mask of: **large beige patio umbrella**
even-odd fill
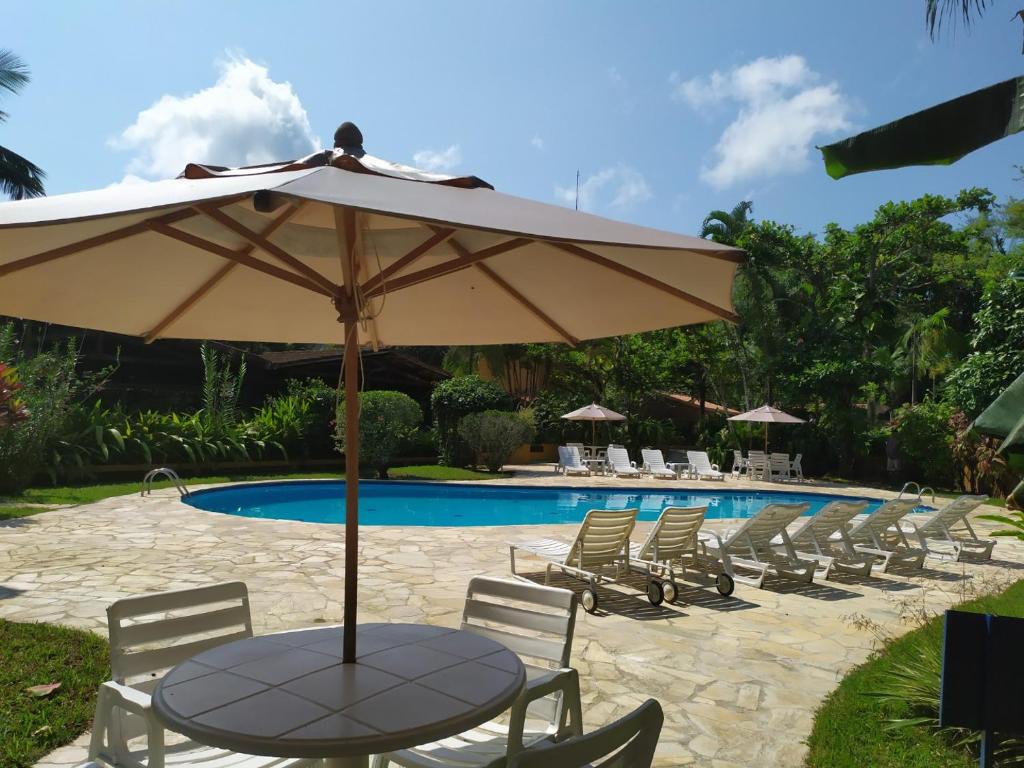
[[[770,423],[804,423],[804,419],[794,416],[766,404],[761,407],[727,418],[731,421],[739,421],[764,423],[765,453],[768,453],[768,431]]]
[[[625,421],[626,417],[608,408],[593,403],[561,416],[561,419],[579,421],[590,421],[592,426],[592,439],[591,446],[596,448],[596,422],[601,421],[605,422],[612,421]]]
[[[446,178],[367,156],[358,129],[345,123],[335,137],[336,149],[286,164],[236,169],[192,165],[177,179],[0,204],[0,314],[141,336],[150,341],[164,337],[279,342],[343,342],[346,414],[346,571],[344,605],[344,661],[355,661],[358,501],[358,345],[475,345],[520,342],[564,342],[732,318],[731,289],[740,251],[701,239],[622,223],[499,193],[475,177]]]

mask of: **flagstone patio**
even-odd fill
[[[771,579],[762,591],[739,585],[732,599],[721,598],[712,588],[687,585],[676,605],[650,606],[641,591],[615,587],[602,592],[600,615],[579,614],[573,659],[582,676],[586,727],[590,730],[627,712],[649,697],[660,699],[666,715],[656,766],[800,766],[815,707],[850,667],[863,661],[875,646],[879,632],[900,633],[912,627],[907,617],[938,611],[962,599],[1020,577],[1024,562],[1024,545],[1003,540],[991,564],[928,564],[924,571],[911,576],[886,574],[868,580],[850,577],[806,586]],[[125,595],[239,579],[248,583],[257,633],[341,620],[343,530],[337,525],[249,519],[195,510],[166,491],[146,499],[131,495],[0,523],[0,617],[17,621],[48,621],[105,633],[105,609],[110,602]],[[508,540],[572,534],[573,525],[444,528],[364,527],[361,532],[360,619],[458,624],[466,582],[476,574],[508,575]],[[39,766],[63,768],[85,759],[85,738],[48,756]],[[510,484],[567,484],[549,470],[521,467]],[[663,481],[572,478],[573,485],[674,485]],[[873,489],[841,487],[844,493],[884,496]],[[767,484],[729,481],[724,486],[775,487]]]

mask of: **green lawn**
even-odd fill
[[[0,646],[3,650],[0,666],[0,764],[6,768],[28,768],[47,753],[71,741],[88,728],[94,713],[96,691],[101,682],[110,678],[107,643],[92,633],[44,624],[22,624],[0,620]],[[26,687],[61,682],[61,687],[47,697],[37,698],[26,692]]]
[[[951,745],[947,738],[925,727],[910,727],[891,730],[883,729],[888,721],[923,714],[911,711],[906,705],[881,700],[871,695],[885,689],[888,676],[899,664],[913,665],[921,658],[923,647],[940,648],[942,640],[942,618],[937,616],[924,626],[888,644],[878,655],[849,673],[818,710],[809,740],[808,768],[860,768],[867,765],[876,768],[965,768],[977,764],[977,757]],[[958,607],[963,610],[1024,617],[1024,581],[1019,581],[1000,595],[969,601]]]
[[[140,482],[122,482],[92,485],[32,488],[15,497],[0,499],[0,521],[44,512],[46,508],[25,506],[29,504],[64,505],[81,505],[111,497],[139,493]],[[510,477],[510,473],[493,473],[435,465],[424,465],[395,468],[389,471],[390,477],[395,479],[447,481],[452,480],[491,480]],[[345,475],[339,473],[322,472],[318,473],[296,473],[280,475],[222,475],[184,478],[186,484],[192,486],[233,482],[290,479],[340,478]],[[171,488],[169,481],[154,483],[153,488]]]

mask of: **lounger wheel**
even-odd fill
[[[716,588],[722,596],[729,596],[735,591],[735,581],[731,576],[723,572],[716,577]]]
[[[652,580],[647,583],[647,596],[650,603],[655,606],[659,605],[664,601],[665,597],[663,586],[656,581]]]
[[[598,596],[595,590],[591,588],[587,588],[582,592],[581,601],[583,607],[585,611],[592,614],[596,612],[598,605]]]
[[[664,600],[671,604],[675,603],[678,597],[678,588],[672,581],[667,581],[661,584],[661,589],[663,594]]]

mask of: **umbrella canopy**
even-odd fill
[[[765,423],[765,452],[768,453],[768,424],[773,423],[804,423],[805,420],[794,416],[766,404],[762,407],[727,418],[731,421],[760,422]]]
[[[917,165],[950,165],[965,155],[990,143],[1024,129],[1024,77],[1016,77],[978,90],[821,148],[827,174],[836,179],[857,173]]]
[[[241,169],[191,165],[178,179],[0,204],[0,314],[141,336],[282,342],[343,342],[346,415],[346,515],[343,661],[355,662],[358,541],[358,349],[360,344],[446,345],[557,341],[568,342],[733,317],[730,288],[742,252],[707,240],[630,225],[498,193],[476,177],[447,177],[380,160],[364,153],[358,128],[345,123],[336,135],[336,148],[295,162]]]
[[[1001,453],[1007,448],[1024,441],[1024,374],[1022,374],[987,408],[975,420],[972,427],[982,433],[1004,438],[997,453]]]
[[[601,421],[625,421],[626,417],[605,407],[592,403],[562,416],[561,419],[581,421],[590,421],[592,424],[592,445],[596,444],[596,422]]]

